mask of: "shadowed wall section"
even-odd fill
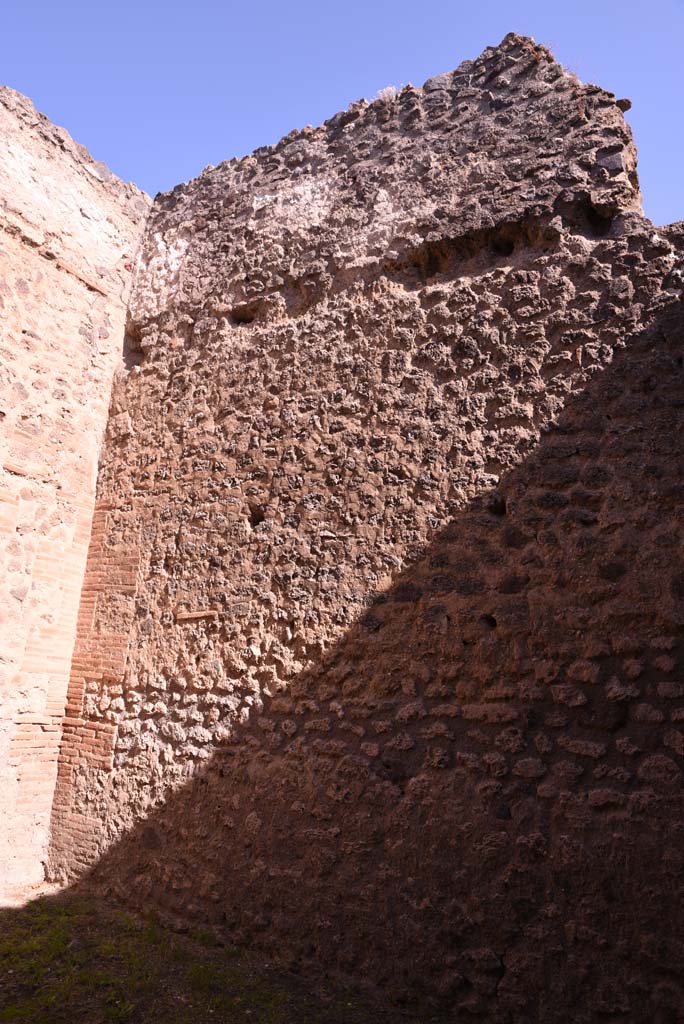
[[[642,214],[631,137],[615,97],[578,81],[530,40],[509,35],[500,46],[425,84],[348,110],[156,199],[129,308],[127,373],[116,380],[100,469],[97,510],[79,620],[53,819],[50,874],[68,880],[105,855],[92,881],[179,915],[207,917],[280,958],[313,962],[380,983],[398,998],[424,996],[489,1020],[588,1019],[578,993],[591,993],[593,1013],[619,1014],[621,999],[666,1015],[682,1001],[671,974],[676,948],[637,949],[657,936],[670,877],[659,874],[647,899],[635,888],[679,811],[681,634],[677,463],[670,450],[681,412],[681,238],[676,229],[658,233]],[[666,847],[673,872],[683,850],[676,837]]]
[[[323,659],[292,679],[286,692],[267,697],[191,779],[113,846],[79,888],[112,894],[144,912],[153,906],[174,921],[213,924],[294,968],[318,966],[375,982],[400,1001],[438,1003],[451,1019],[498,1021],[677,1021],[684,1011],[679,930],[683,899],[682,769],[684,762],[682,463],[672,443],[684,426],[684,310],[679,299],[662,307],[651,328],[628,339],[626,349],[575,398],[529,458],[451,520]],[[221,635],[219,621],[192,624],[194,644],[207,645]]]

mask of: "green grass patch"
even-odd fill
[[[332,992],[264,965],[258,958],[234,947],[226,946],[206,928],[182,935],[167,930],[153,917],[141,919],[99,901],[66,895],[42,898],[22,909],[0,911],[0,1024],[123,1024],[315,1024],[395,1024],[407,1018],[390,1009],[367,1004],[346,992]]]

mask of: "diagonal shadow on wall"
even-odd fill
[[[681,783],[684,748],[684,536],[682,532],[684,389],[684,325],[681,302],[671,301],[568,406],[528,459],[451,521],[324,658],[236,730],[203,771],[116,843],[75,891],[108,894],[139,909],[157,908],[170,919],[206,921],[290,966],[311,965],[347,976],[370,979],[400,1002],[440,1004],[451,1019],[501,1021],[684,1020],[684,986],[681,981],[684,844]]]

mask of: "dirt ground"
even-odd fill
[[[374,995],[341,989],[334,985],[287,974],[240,950],[223,944],[209,931],[180,934],[164,929],[156,920],[136,918],[119,909],[88,899],[62,895],[42,897],[22,908],[0,910],[0,1023],[11,1024],[103,1024],[114,1022],[161,1024],[202,1024],[209,1021],[236,1024],[382,1024],[419,1019],[382,1005]]]

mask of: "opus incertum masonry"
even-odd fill
[[[284,964],[305,964],[376,983],[393,997],[452,1007],[455,1021],[680,1020],[683,867],[684,641],[682,224],[657,229],[643,214],[626,101],[577,79],[530,39],[511,35],[457,70],[349,109],[242,159],[230,160],[153,201],[117,181],[13,92],[0,93],[0,220],[2,348],[2,675],[0,868],[9,881],[78,880],[176,919],[209,921]]]

